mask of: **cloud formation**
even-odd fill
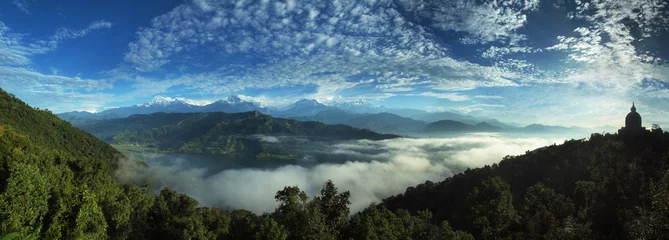
[[[376,78],[376,84],[385,90],[411,90],[409,86],[417,83],[406,79],[429,79],[418,84],[444,90],[458,90],[496,86],[513,86],[518,85],[510,80],[520,76],[493,66],[482,66],[465,61],[456,60],[448,56],[448,47],[440,44],[431,27],[421,25],[411,21],[394,2],[385,0],[375,1],[324,1],[306,2],[286,1],[247,3],[242,1],[224,2],[201,0],[179,6],[170,12],[154,19],[150,27],[137,31],[137,40],[129,44],[130,51],[125,55],[125,61],[131,68],[141,72],[151,72],[170,64],[178,65],[180,59],[197,54],[203,49],[214,47],[215,54],[225,58],[243,55],[258,56],[254,63],[240,62],[231,66],[212,64],[215,70],[200,74],[186,76],[189,85],[200,90],[216,92],[238,91],[248,88],[263,88],[307,84],[317,84],[320,95],[334,94],[338,91],[356,86],[364,82],[356,80],[368,74],[390,74],[401,78],[387,77]],[[517,26],[498,33],[482,32],[477,34],[488,39],[492,36],[506,35]],[[505,8],[500,5],[493,4],[482,9]],[[511,24],[500,19],[498,24]]]
[[[351,191],[352,212],[362,209],[372,202],[380,202],[383,198],[403,192],[406,188],[423,182],[427,180],[438,181],[469,168],[479,167],[499,162],[505,155],[515,155],[563,140],[557,139],[527,138],[516,139],[499,136],[471,135],[452,138],[432,139],[398,139],[378,141],[361,140],[322,146],[311,151],[323,153],[338,161],[312,164],[319,159],[313,159],[301,164],[292,164],[271,168],[253,168],[229,169],[209,174],[207,167],[201,165],[193,167],[198,158],[183,158],[172,159],[169,166],[157,165],[148,160],[149,168],[139,168],[133,160],[123,161],[117,175],[121,181],[135,183],[149,182],[158,191],[166,186],[196,198],[202,205],[233,209],[243,208],[259,213],[273,211],[276,206],[273,195],[284,187],[297,185],[311,196],[317,195],[325,181],[331,179],[341,191]],[[286,140],[279,138],[266,138],[270,141]]]
[[[465,106],[477,106],[489,116],[503,118],[512,116],[520,121],[549,121],[582,124],[574,120],[595,119],[594,113],[612,116],[625,113],[614,109],[606,113],[593,104],[578,104],[593,99],[618,99],[623,103],[635,101],[648,106],[654,121],[669,117],[661,114],[666,107],[653,103],[668,100],[663,88],[643,85],[646,80],[667,82],[669,74],[668,52],[662,44],[669,33],[669,8],[664,0],[637,0],[627,1],[605,0],[579,1],[495,0],[474,1],[458,0],[433,0],[249,1],[190,0],[156,16],[150,21],[113,29],[115,34],[134,33],[135,37],[113,49],[90,49],[121,60],[105,69],[81,69],[86,79],[104,78],[113,80],[112,88],[96,89],[90,92],[114,95],[106,100],[122,99],[129,105],[140,103],[155,95],[214,100],[234,93],[280,105],[304,98],[321,100],[367,98],[391,107],[406,107],[408,100],[424,104],[411,107],[471,111]],[[56,52],[59,44],[112,26],[111,22],[100,20],[80,29],[60,28],[56,31],[37,34],[10,29],[8,24],[0,24],[0,65],[18,67],[45,75],[50,75],[35,69],[48,69],[52,66],[33,66],[41,56]],[[71,101],[53,102],[54,107],[63,110],[83,110]],[[48,93],[27,89],[14,91],[21,97]],[[72,94],[86,92],[73,86],[61,89]],[[85,102],[86,107],[105,108],[108,104]],[[14,0],[17,5],[32,3],[28,0]],[[511,107],[532,107],[522,112]],[[100,19],[115,18],[101,13]],[[484,94],[503,98],[481,98]],[[31,36],[48,36],[35,41]]]
[[[30,14],[30,12],[29,8],[32,1],[33,0],[13,0],[13,4],[20,10],[26,14]]]

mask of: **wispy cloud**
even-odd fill
[[[101,20],[90,23],[88,27],[78,30],[74,30],[62,27],[57,29],[55,33],[47,40],[41,40],[36,42],[29,45],[33,50],[37,54],[41,53],[55,50],[59,44],[66,40],[81,38],[91,33],[92,31],[100,29],[111,28],[113,24],[111,22],[104,20]]]
[[[392,77],[378,77],[379,91],[406,91],[418,82],[438,88],[451,90],[470,89],[483,86],[509,86],[516,85],[511,79],[520,77],[515,74],[493,66],[486,67],[464,61],[458,61],[447,56],[448,50],[425,28],[408,20],[390,1],[339,1],[331,5],[314,2],[299,4],[287,2],[245,4],[241,2],[225,3],[210,1],[198,1],[180,6],[168,13],[153,19],[151,27],[140,30],[137,34],[137,40],[129,44],[130,51],[125,55],[125,62],[131,68],[140,72],[151,72],[169,64],[178,64],[179,59],[198,53],[202,48],[216,46],[216,54],[228,57],[238,54],[260,56],[260,62],[269,62],[270,64],[242,63],[231,66],[211,66],[219,69],[206,74],[215,75],[224,72],[229,79],[215,78],[217,83],[225,82],[224,86],[201,81],[192,86],[207,90],[223,92],[248,87],[270,87],[305,84],[318,84],[320,93],[330,94],[362,83],[355,80],[370,74],[384,73]],[[230,67],[236,69],[230,75]]]
[[[581,19],[591,23],[589,26],[574,29],[575,36],[558,36],[558,44],[545,49],[550,50],[563,51],[569,53],[569,60],[580,64],[580,68],[570,69],[565,79],[574,82],[597,84],[606,87],[629,89],[645,78],[667,78],[658,74],[667,71],[667,65],[663,60],[649,52],[638,51],[636,41],[640,42],[661,30],[666,30],[669,23],[669,15],[667,11],[667,1],[651,0],[615,1],[603,0],[591,3],[579,1],[574,11],[570,13],[570,18]],[[634,37],[632,31],[637,31],[641,35]]]
[[[34,0],[13,0],[13,4],[20,10],[26,14],[30,14],[30,10],[29,9],[32,2],[34,2]]]
[[[4,23],[0,21],[0,65],[21,66],[28,65],[31,63],[30,59],[32,56],[49,52],[56,50],[59,44],[66,40],[80,38],[85,36],[98,29],[109,28],[113,25],[107,21],[102,20],[93,22],[86,28],[78,30],[73,30],[62,27],[56,30],[56,31],[52,36],[45,40],[27,41],[29,40],[24,39],[24,34],[13,31]]]
[[[527,23],[527,14],[538,9],[539,4],[539,0],[511,0],[476,1],[458,0],[454,1],[448,0],[427,1],[423,0],[415,1],[407,0],[405,1],[399,1],[399,5],[405,10],[412,14],[419,20],[431,22],[433,27],[442,30],[468,33],[467,37],[463,38],[462,43],[467,44],[477,44],[498,41],[503,41],[512,45],[526,38],[524,36],[516,31]]]
[[[617,1],[613,0],[580,1],[571,6],[528,0],[449,1],[445,0],[306,1],[238,1],[190,0],[134,29],[136,38],[118,51],[122,59],[117,68],[105,71],[120,89],[131,89],[116,97],[129,101],[143,101],[148,96],[162,95],[174,97],[183,96],[204,99],[242,93],[252,98],[262,98],[280,105],[299,98],[332,99],[339,97],[381,99],[389,103],[406,96],[452,100],[448,108],[478,104],[526,106],[530,111],[516,113],[514,109],[489,107],[484,111],[505,116],[512,114],[533,121],[547,109],[565,114],[553,117],[561,121],[596,118],[591,115],[601,111],[594,106],[580,106],[576,103],[601,97],[640,101],[660,112],[659,106],[650,101],[661,101],[666,94],[655,86],[641,87],[641,82],[648,78],[667,83],[669,72],[666,52],[660,42],[669,29],[669,14],[666,0]],[[31,67],[33,57],[56,50],[59,44],[113,26],[109,21],[100,20],[80,29],[60,28],[51,36],[39,41],[0,23],[0,65],[28,69],[45,69],[50,66]],[[266,93],[285,90],[285,97],[280,99]],[[294,95],[287,90],[301,87],[309,89]],[[84,89],[73,87],[69,92],[87,93]],[[481,92],[495,92],[490,96],[479,96]],[[27,0],[15,0],[20,3],[32,3]]]
[[[9,91],[26,100],[32,105],[45,106],[56,112],[69,109],[86,110],[94,110],[106,105],[111,98],[111,94],[103,94],[98,91],[113,88],[113,81],[105,79],[94,79],[64,76],[56,73],[45,74],[35,70],[30,66],[32,64],[31,57],[56,50],[58,45],[66,40],[84,37],[93,30],[111,27],[111,23],[106,21],[97,21],[90,24],[87,28],[79,30],[72,30],[65,28],[58,29],[54,35],[45,40],[31,41],[24,39],[25,34],[14,31],[0,21],[0,77],[0,85],[4,90]],[[29,2],[21,1],[21,4]]]
[[[443,93],[427,92],[416,94],[419,96],[426,96],[433,97],[441,99],[447,99],[453,101],[466,101],[471,99],[468,96],[457,93]]]

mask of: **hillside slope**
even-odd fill
[[[6,233],[13,232],[18,233],[21,239],[47,239],[98,238],[108,236],[116,236],[122,228],[126,228],[130,222],[129,216],[132,206],[127,204],[129,191],[140,192],[136,187],[124,188],[113,180],[111,173],[116,169],[121,154],[113,148],[89,134],[72,126],[49,112],[32,108],[16,98],[0,89],[0,232]]]
[[[589,139],[567,141],[563,144],[544,147],[519,156],[511,156],[492,166],[468,170],[438,183],[431,182],[408,188],[405,193],[385,199],[380,205],[373,205],[349,217],[350,192],[339,192],[332,182],[325,183],[320,195],[310,199],[299,187],[287,187],[276,193],[275,198],[279,204],[275,211],[260,216],[244,210],[226,211],[214,208],[199,207],[196,200],[168,189],[150,195],[150,187],[139,188],[134,185],[121,185],[109,174],[128,163],[118,152],[106,144],[58,119],[47,111],[33,109],[14,97],[0,90],[0,236],[16,236],[20,239],[334,239],[432,239],[560,239],[669,239],[669,134],[657,129],[643,137],[593,134]]]
[[[498,164],[469,170],[437,183],[429,181],[414,187],[409,187],[405,193],[387,198],[380,205],[389,209],[404,209],[414,212],[430,210],[437,221],[448,221],[454,228],[464,230],[483,238],[504,238],[508,237],[522,239],[533,238],[554,239],[558,238],[577,239],[610,239],[646,237],[652,239],[669,237],[669,227],[666,223],[669,218],[669,134],[658,130],[644,137],[627,137],[612,135],[593,134],[590,139],[570,140],[561,145],[548,146],[519,156],[508,156]]]
[[[451,229],[447,223],[439,224],[432,221],[427,211],[415,216],[405,211],[392,212],[369,209],[363,214],[359,214],[348,223],[350,193],[339,192],[331,181],[325,184],[320,196],[309,198],[298,187],[287,187],[277,193],[275,199],[280,203],[275,212],[260,216],[244,210],[226,211],[214,208],[199,207],[197,201],[187,196],[165,188],[154,196],[149,193],[150,186],[139,188],[134,185],[121,185],[109,174],[115,171],[117,166],[133,165],[110,146],[89,134],[75,128],[46,111],[34,109],[0,89],[0,238],[5,239],[238,239],[367,239],[391,236],[395,239],[471,239],[471,235]],[[395,219],[392,225],[383,224],[379,217]],[[141,165],[134,169],[123,169],[130,171],[142,171]]]
[[[317,122],[303,122],[287,119],[275,118],[255,111],[242,113],[224,113],[220,112],[202,113],[158,113],[147,115],[135,115],[122,119],[105,120],[77,126],[95,135],[104,141],[115,144],[131,144],[149,146],[154,146],[161,150],[171,152],[222,154],[230,157],[283,156],[290,156],[298,153],[292,149],[287,149],[281,146],[279,142],[270,142],[264,141],[257,136],[279,136],[302,137],[307,139],[320,141],[366,139],[377,140],[395,138],[395,135],[379,134],[366,129],[359,129],[344,125],[328,125]]]

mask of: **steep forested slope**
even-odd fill
[[[446,223],[440,224],[433,222],[428,212],[423,212],[419,215],[411,215],[404,211],[393,212],[371,208],[351,221],[347,220],[350,193],[346,192],[339,193],[333,182],[326,183],[319,197],[310,198],[297,187],[286,187],[275,195],[279,205],[275,212],[260,216],[244,210],[226,211],[214,208],[199,207],[197,200],[164,188],[156,197],[149,193],[150,186],[140,187],[120,184],[111,176],[117,165],[127,160],[109,145],[59,119],[47,111],[34,109],[0,89],[0,238],[33,239],[276,239],[368,239],[377,236],[387,236],[380,239],[442,239],[446,237],[471,238],[468,234],[452,230]]]
[[[390,209],[406,209],[412,212],[429,209],[438,221],[447,220],[453,227],[467,231],[484,238],[576,239],[644,238],[653,239],[669,237],[669,171],[669,155],[668,150],[669,134],[656,129],[652,134],[642,137],[625,137],[618,135],[607,135],[593,134],[590,139],[567,141],[563,144],[550,146],[518,156],[509,156],[493,166],[469,170],[437,183],[429,182],[407,189],[405,193],[385,199],[381,205]]]
[[[127,160],[108,145],[58,119],[47,111],[33,109],[0,89],[0,235],[17,236],[22,239],[441,239],[547,239],[669,239],[669,134],[657,129],[643,137],[593,134],[590,139],[574,140],[507,158],[492,166],[469,170],[438,183],[426,182],[349,217],[349,192],[339,192],[332,182],[326,183],[319,196],[310,198],[298,187],[287,187],[275,194],[278,205],[275,211],[260,216],[244,210],[226,211],[214,208],[199,207],[196,200],[165,188],[155,197],[148,192],[150,188],[119,184],[112,176],[117,165]]]
[[[46,111],[33,109],[14,97],[0,90],[0,194],[0,232],[15,232],[27,239],[43,238],[51,239],[91,237],[105,236],[108,232],[114,234],[129,225],[128,215],[132,207],[125,191],[140,191],[136,188],[124,188],[115,182],[110,174],[116,168],[120,154],[115,149],[87,133],[75,128]]]

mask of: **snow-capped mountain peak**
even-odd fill
[[[310,107],[316,106],[320,106],[324,105],[322,104],[316,100],[312,99],[303,99],[291,104],[294,107],[300,106],[301,107]]]
[[[334,105],[337,106],[363,106],[378,107],[378,106],[370,102],[365,99],[358,99],[354,100],[349,100],[335,103]]]
[[[225,100],[229,103],[235,104],[236,103],[240,103],[244,101],[236,95],[232,95],[230,96]]]
[[[333,103],[332,106],[345,110],[358,113],[376,113],[384,111],[384,108],[373,103],[365,99],[358,99],[354,100],[350,100]]]
[[[259,106],[259,107],[264,108],[268,108],[269,106],[266,102],[262,101],[255,101],[253,102]]]
[[[187,104],[183,99],[173,98],[161,96],[155,96],[153,99],[146,103],[142,104],[141,104],[136,105],[142,107],[157,106],[165,106],[176,103],[182,103]]]
[[[268,104],[262,101],[260,101],[246,97],[242,96],[243,97],[239,97],[238,95],[232,95],[227,98],[223,100],[221,100],[218,102],[233,105],[242,104],[246,103],[247,104],[251,104],[256,106],[260,108],[267,108]]]

